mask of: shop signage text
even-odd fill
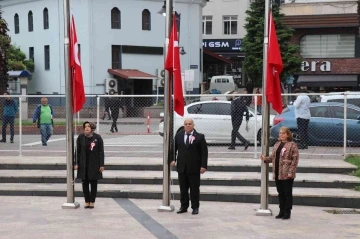
[[[303,61],[302,63],[301,70],[304,72],[306,72],[310,70],[312,72],[316,72],[318,68],[321,72],[331,72],[331,62],[327,61],[313,61],[309,62],[307,61]]]
[[[215,51],[241,51],[242,39],[203,39],[203,49],[206,50]]]

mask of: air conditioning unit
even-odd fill
[[[163,69],[157,69],[157,76],[158,78],[157,83],[157,87],[164,87],[165,85],[165,70]]]
[[[118,93],[118,83],[117,79],[112,78],[108,78],[106,79],[105,80],[105,92],[106,92],[110,95],[114,95],[117,91]]]

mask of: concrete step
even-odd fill
[[[28,169],[51,170],[66,170],[66,159],[63,157],[19,157],[5,156],[0,158],[0,169],[19,169],[24,170]],[[107,157],[105,161],[107,171],[108,170],[145,170],[162,171],[163,159],[159,157]],[[297,172],[302,173],[320,173],[339,174],[350,173],[356,169],[356,166],[350,164],[338,159],[330,159],[326,160],[322,159],[300,159],[300,160]],[[209,158],[208,169],[210,171],[237,172],[260,172],[261,168],[260,159],[228,158]]]
[[[314,188],[294,188],[293,193],[294,197],[293,202],[296,205],[331,207],[348,208],[360,208],[360,192],[348,189],[336,189],[330,188],[326,189]],[[200,187],[201,195],[200,200],[207,201],[239,202],[256,203],[260,203],[260,187],[224,186],[205,186]],[[162,185],[107,184],[100,184],[98,188],[98,197],[126,198],[155,199],[161,200],[162,196]],[[41,184],[5,183],[0,185],[0,195],[23,196],[66,196],[66,184]],[[269,191],[269,203],[278,204],[276,188],[270,186]],[[171,198],[179,201],[179,187],[176,185],[171,185]],[[81,183],[75,184],[75,196],[82,198],[77,198],[76,201],[83,202],[82,196]],[[174,204],[178,204],[178,202],[171,202]]]
[[[294,187],[330,188],[347,188],[352,189],[356,186],[360,185],[360,178],[353,176],[341,174],[322,174],[298,173],[295,181],[294,182]],[[66,183],[66,170],[0,170],[0,183]],[[204,185],[227,186],[260,186],[261,182],[261,174],[257,172],[213,172],[209,171],[201,176],[202,180],[200,184]],[[163,171],[147,171],[119,170],[104,171],[104,179],[99,182],[105,184],[151,184],[158,185],[163,183]],[[178,185],[178,177],[177,172],[171,172],[171,178],[174,184]],[[272,173],[269,174],[270,186],[275,186],[275,183],[272,179]]]

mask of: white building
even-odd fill
[[[157,81],[149,79],[157,75],[158,70],[163,68],[164,60],[163,49],[165,36],[165,17],[157,13],[164,4],[164,0],[71,0],[71,11],[75,18],[78,41],[80,45],[81,59],[86,94],[102,94],[106,91],[105,78],[116,78],[118,85],[114,90],[126,94],[151,94],[156,91]],[[5,0],[0,2],[3,13],[3,18],[7,21],[10,32],[12,43],[18,45],[29,58],[34,58],[35,64],[35,71],[28,87],[28,93],[33,94],[38,92],[42,94],[65,93],[64,68],[64,39],[63,0]],[[194,92],[198,92],[199,84],[202,80],[201,63],[202,36],[201,32],[202,10],[207,0],[176,0],[174,10],[181,14],[180,33],[180,44],[188,54],[181,56],[182,71],[191,68],[195,70]],[[134,79],[125,72],[111,71],[111,69],[136,69],[152,76],[141,79]]]
[[[246,34],[245,26],[246,10],[249,8],[251,0],[210,0],[204,8],[203,11],[202,23],[203,43],[203,49],[205,54],[219,56],[217,61],[220,66],[212,67],[207,67],[207,63],[208,61],[212,63],[216,61],[210,59],[208,60],[204,54],[204,62],[206,74],[208,78],[215,74],[233,73],[235,77],[239,78],[238,80],[242,85],[244,84],[242,68],[242,63],[245,56],[241,49],[242,40]]]

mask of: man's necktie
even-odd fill
[[[189,138],[191,134],[187,134],[186,142],[186,146],[190,145],[189,144]]]

